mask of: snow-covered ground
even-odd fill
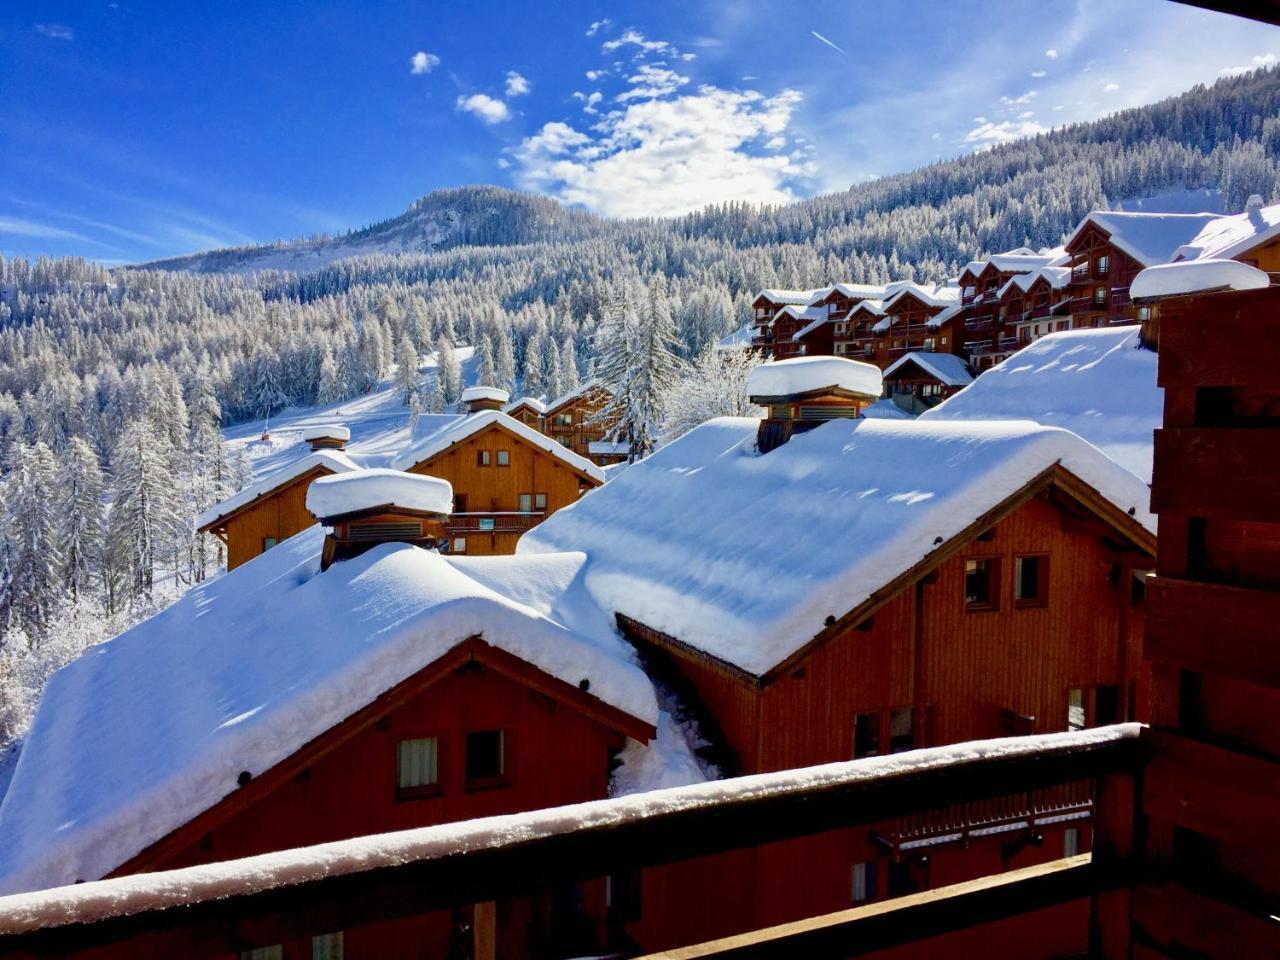
[[[972,384],[931,410],[920,415],[920,420],[1034,420],[1042,424],[1063,427],[1086,439],[1147,483],[1151,481],[1154,430],[1162,423],[1164,393],[1156,384],[1157,354],[1140,347],[1138,326],[1073,330],[1044,336],[978,377]]]

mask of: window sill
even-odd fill
[[[999,612],[999,605],[989,604],[965,603],[964,610],[965,613],[980,613]]]
[[[438,785],[425,786],[409,788],[398,788],[395,797],[397,803],[442,797],[444,793],[443,788]]]
[[[1048,601],[1038,600],[1021,600],[1015,601],[1015,609],[1021,610],[1034,609],[1048,609]]]
[[[475,793],[504,788],[510,786],[511,782],[509,777],[502,776],[500,777],[490,778],[467,781],[464,786],[465,793]]]

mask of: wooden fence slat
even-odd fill
[[[1176,664],[1187,669],[1233,677],[1272,687],[1280,687],[1280,598],[1280,592],[1251,589],[1154,576],[1148,580],[1145,651],[1149,659]],[[1253,636],[1254,643],[1241,639]]]

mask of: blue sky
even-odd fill
[[[994,1],[970,8],[932,2],[683,0],[679,3],[352,2],[325,0],[224,4],[85,2],[4,4],[0,20],[0,255],[77,254],[112,263],[357,227],[397,213],[432,188],[484,182],[540,191],[612,216],[667,215],[722,200],[787,201],[987,146],[999,140],[1145,103],[1280,57],[1280,29],[1159,0],[1076,0],[1073,5]]]

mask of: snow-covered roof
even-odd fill
[[[322,477],[314,481],[307,490],[306,508],[318,518],[331,518],[383,506],[446,515],[452,512],[453,493],[451,484],[447,480],[383,468],[373,468]]]
[[[771,397],[792,396],[826,388],[839,388],[857,394],[878,397],[882,394],[882,376],[880,370],[872,364],[834,356],[814,356],[787,359],[760,364],[749,372],[747,382],[747,394],[752,397]]]
[[[576,687],[587,679],[591,696],[649,725],[659,714],[652,685],[619,637],[588,622],[568,624],[554,615],[555,598],[580,590],[582,556],[525,558],[505,565],[507,558],[452,559],[405,544],[384,544],[318,573],[323,533],[314,526],[226,575],[195,587],[170,608],[81,656],[50,679],[0,810],[0,893],[97,879],[222,799],[235,788],[241,770],[256,777],[473,635]],[[523,594],[501,592],[514,583],[524,583]]]
[[[350,440],[351,432],[348,427],[341,425],[324,425],[307,428],[302,433],[302,441],[307,442],[319,439],[335,439],[345,442]]]
[[[546,412],[546,403],[540,398],[526,396],[509,403],[503,408],[504,412],[511,413],[523,407],[527,407],[540,415]]]
[[[1154,431],[1163,421],[1163,395],[1156,383],[1157,355],[1140,346],[1140,329],[1133,326],[1110,328],[1072,330],[1047,335],[1031,343],[995,367],[980,374],[972,384],[920,416],[921,421],[958,420],[1035,420],[1043,424],[1064,427],[1085,438],[1145,482],[1151,481]]]
[[[758,300],[762,298],[776,304],[782,304],[803,305],[807,304],[817,295],[824,292],[824,288],[819,288],[804,290],[792,290],[773,288],[767,288],[759,291],[754,299]]]
[[[890,310],[902,297],[909,294],[926,304],[932,306],[947,306],[960,301],[962,291],[959,286],[950,284],[928,285],[922,285],[909,282],[904,282],[889,296],[883,302],[883,306],[886,311]]]
[[[941,327],[946,322],[962,312],[965,308],[962,303],[956,302],[945,308],[925,321],[925,326],[933,328]]]
[[[861,311],[867,312],[880,317],[884,314],[883,301],[876,299],[868,299],[859,302],[849,311],[849,318]]]
[[[549,415],[555,413],[560,408],[574,400],[588,394],[593,391],[598,390],[609,392],[608,388],[596,377],[583,382],[577,387],[547,402],[544,412]]]
[[[346,453],[333,450],[322,450],[309,453],[287,464],[279,470],[247,486],[231,496],[201,513],[195,520],[197,529],[202,529],[231,514],[251,504],[258,499],[318,468],[324,468],[336,474],[361,469]]]
[[[1235,260],[1205,259],[1157,265],[1143,269],[1132,281],[1129,294],[1135,299],[1181,295],[1214,290],[1245,290],[1265,288],[1271,283],[1268,274],[1250,265]]]
[[[793,305],[786,305],[777,311],[771,323],[775,323],[783,317],[789,317],[798,321],[807,322],[818,319],[825,319],[827,315],[826,311],[818,308]]]
[[[484,410],[466,416],[417,441],[395,456],[390,465],[394,470],[407,470],[430,459],[481,430],[495,424],[507,430],[526,442],[549,453],[577,471],[603,484],[604,476],[600,468],[587,459],[573,452],[555,440],[535,430],[504,412],[496,410]]]
[[[503,404],[508,402],[510,395],[507,390],[490,386],[471,386],[463,390],[460,398],[463,403],[469,403],[474,401],[485,400],[493,401]]]
[[[720,339],[717,344],[717,349],[725,350],[732,349],[742,346],[748,346],[752,343],[754,336],[754,328],[751,324],[740,328]]]
[[[879,299],[883,297],[885,290],[884,285],[868,284],[839,283],[834,284],[832,290],[850,299]]]
[[[1143,266],[1166,262],[1182,247],[1190,242],[1208,225],[1221,218],[1219,214],[1204,213],[1190,214],[1111,211],[1093,211],[1086,215],[1067,242],[1068,247],[1089,223],[1096,224],[1108,234],[1112,243]]]
[[[816,317],[794,334],[792,338],[793,342],[798,342],[804,339],[808,335],[824,324],[830,322],[830,316],[823,314]]]
[[[1012,253],[993,254],[986,260],[986,265],[995,267],[999,272],[1006,272],[1027,273],[1049,264],[1058,254]]]
[[[912,362],[944,384],[950,386],[965,386],[972,382],[974,378],[964,359],[953,354],[919,351],[906,353],[885,369],[884,376],[889,377],[902,366]]]
[[[1184,260],[1196,257],[1207,259],[1232,259],[1243,255],[1258,246],[1280,236],[1280,204],[1267,206],[1255,206],[1239,214],[1219,217],[1207,223],[1187,244],[1188,250],[1182,251]]]
[[[1062,289],[1069,283],[1071,272],[1069,268],[1058,266],[1046,265],[1028,273],[1014,274],[999,290],[997,296],[1002,298],[1015,287],[1025,293],[1039,280],[1043,278],[1048,281],[1051,289]]]
[[[1049,469],[1059,464],[1152,532],[1148,486],[1071,432],[1027,422],[924,422],[920,420],[842,419],[829,421],[760,456],[755,448],[758,419],[722,418],[708,422],[652,454],[591,495],[559,511],[520,538],[517,554],[583,549],[589,557],[584,583],[598,603],[755,675],[763,675],[823,631],[827,618],[853,610]]]

